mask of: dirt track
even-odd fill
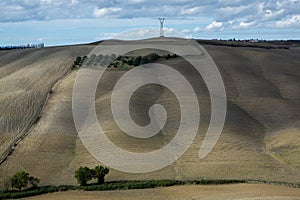
[[[291,188],[282,186],[278,186],[257,184],[239,184],[235,185],[204,186],[176,186],[172,187],[151,189],[119,191],[102,191],[92,192],[76,191],[64,192],[49,194],[28,198],[28,200],[36,200],[40,199],[47,200],[95,200],[93,199],[102,200],[131,200],[135,199],[154,200],[158,200],[162,199],[167,200],[212,200],[218,199],[219,200],[286,200],[292,200],[300,199],[300,189]]]

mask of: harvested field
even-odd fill
[[[42,199],[47,200],[77,200],[86,199],[91,200],[95,199],[99,200],[103,199],[107,200],[114,199],[122,200],[143,199],[147,200],[164,199],[175,199],[198,200],[198,199],[205,200],[213,200],[218,199],[227,200],[248,200],[252,199],[259,200],[295,200],[300,199],[300,189],[286,187],[284,186],[279,186],[256,184],[239,184],[235,185],[204,186],[196,186],[192,185],[186,186],[176,186],[164,188],[146,189],[139,190],[109,191],[90,192],[78,191],[61,192],[57,193],[49,194],[28,198],[28,200]]]
[[[300,108],[299,104],[300,96],[300,49],[267,49],[247,47],[233,47],[205,45],[205,49],[209,52],[220,70],[225,84],[228,100],[228,108],[225,126],[219,141],[211,153],[203,160],[199,159],[198,152],[208,125],[208,121],[210,117],[210,101],[207,89],[201,77],[195,74],[183,59],[177,58],[167,62],[174,68],[183,73],[190,81],[195,90],[200,103],[201,119],[197,137],[187,152],[173,164],[158,171],[145,174],[132,174],[111,170],[106,180],[195,179],[206,177],[212,179],[251,179],[292,182],[300,182],[300,169],[299,159],[300,143],[298,139],[300,132]],[[28,135],[16,146],[14,151],[0,166],[1,181],[10,176],[18,170],[26,170],[31,174],[40,178],[42,185],[55,184],[76,184],[74,177],[74,171],[81,166],[94,166],[100,164],[86,149],[81,142],[76,131],[72,114],[72,90],[76,75],[76,70],[65,76],[63,75],[70,70],[72,62],[79,55],[86,55],[91,46],[78,47],[48,48],[40,50],[27,50],[15,52],[1,52],[0,56],[1,64],[0,95],[1,125],[0,132],[2,140],[1,149],[6,149],[4,144],[10,144],[13,139],[18,137],[26,132],[41,113],[42,108],[49,92],[56,81],[63,77],[56,85],[46,105],[39,121],[30,130]],[[180,114],[177,101],[168,89],[154,85],[140,88],[132,99],[131,104],[133,119],[139,124],[147,124],[149,120],[147,113],[149,106],[155,103],[162,103],[168,112],[168,119],[165,131],[152,138],[143,141],[131,137],[123,133],[111,118],[111,111],[109,105],[113,84],[126,72],[108,71],[104,75],[99,85],[96,96],[96,109],[99,119],[103,126],[108,138],[123,149],[136,152],[147,152],[161,147],[171,140],[173,131],[176,130]],[[18,60],[12,61],[19,54],[24,56]],[[150,94],[152,98],[144,98]],[[161,60],[163,65],[166,61]]]
[[[36,49],[16,50],[1,52],[0,57],[0,110],[1,114],[0,119],[0,161],[8,154],[7,150],[11,148],[11,144],[16,142],[31,128],[33,124],[37,122],[41,115],[42,109],[46,101],[47,97],[55,83],[63,77],[70,70],[75,57],[88,51],[88,47],[74,47],[72,51],[68,48],[56,47],[58,48]]]

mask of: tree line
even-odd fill
[[[100,165],[92,169],[87,167],[81,167],[75,171],[75,177],[80,186],[86,186],[88,182],[92,180],[92,179],[96,179],[98,185],[103,184],[105,180],[105,176],[109,173],[109,169]],[[7,180],[5,181],[4,185],[6,189],[6,190],[13,189],[17,189],[18,191],[22,191],[22,189],[26,188],[33,188],[31,189],[37,188],[40,181],[39,179],[35,177],[30,175],[28,172],[23,171],[19,171],[16,173],[11,177]]]
[[[164,59],[168,60],[169,59],[178,57],[178,55],[176,54],[170,54],[162,55],[162,56],[155,53],[150,53],[150,54],[143,56],[118,56],[115,54],[108,55],[98,54],[100,55],[93,54],[89,56],[84,56],[82,57],[78,56],[74,62],[73,67],[73,69],[79,68],[82,66],[101,66],[111,68],[112,68],[135,67],[149,63],[153,63],[160,59]]]

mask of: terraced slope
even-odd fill
[[[169,61],[159,60],[160,63],[167,63],[185,75],[190,81],[195,90],[200,103],[201,119],[198,135],[190,148],[180,159],[170,166],[155,172],[144,174],[134,174],[124,173],[114,170],[107,176],[108,180],[133,179],[193,179],[206,177],[220,179],[254,179],[295,182],[299,182],[300,174],[299,154],[300,146],[299,136],[300,108],[299,104],[300,96],[300,49],[266,49],[239,47],[227,47],[207,45],[205,47],[216,63],[223,77],[228,97],[228,110],[224,130],[218,143],[210,154],[203,160],[198,159],[198,152],[208,125],[208,120],[210,116],[210,102],[207,89],[200,76],[183,60],[178,58]],[[74,172],[79,166],[86,165],[92,167],[100,163],[93,158],[85,148],[78,137],[75,127],[72,114],[72,91],[77,71],[73,71],[58,82],[45,108],[40,120],[30,131],[27,137],[18,144],[12,154],[0,166],[0,172],[2,180],[16,171],[21,169],[25,170],[41,179],[41,184],[75,184]],[[99,84],[96,96],[96,111],[107,135],[115,144],[124,149],[136,152],[147,152],[161,147],[169,142],[178,126],[180,112],[176,98],[168,89],[155,85],[148,85],[139,89],[132,98],[130,105],[132,117],[138,124],[143,125],[149,123],[148,110],[153,103],[159,103],[165,106],[168,113],[168,121],[163,131],[154,137],[146,140],[136,139],[124,134],[116,125],[112,118],[109,102],[114,83],[126,72],[108,71],[104,75]],[[70,69],[71,59],[65,66],[60,64],[61,73],[50,74],[43,78],[45,72],[34,72],[44,69],[51,70],[54,66],[49,52],[40,62],[49,62],[49,65],[44,64],[42,69],[35,67],[33,72],[42,74],[37,79],[48,80],[50,76],[53,81],[47,85],[48,89],[40,82],[34,86],[38,80],[28,82],[33,91],[45,91],[41,100],[27,100],[31,102],[41,102],[39,108],[31,107],[27,109],[39,113],[52,84]],[[61,50],[66,56],[84,54],[88,47],[84,48],[65,47]],[[32,71],[26,68],[29,64],[24,64],[20,61],[24,73],[5,75],[0,81],[9,77],[16,79],[15,83],[19,83],[19,76]],[[7,54],[0,54],[0,58],[5,57],[2,68],[9,65],[11,57]],[[13,87],[11,96],[0,102],[6,102],[19,96]],[[25,56],[24,63],[29,63],[26,58],[38,53],[34,51]],[[24,117],[22,123],[27,123],[29,128],[31,118]],[[11,108],[4,106],[6,112],[10,114],[14,113]],[[8,91],[3,89],[1,95]],[[45,52],[52,50],[44,48]],[[27,95],[32,98],[33,94]],[[56,51],[58,55],[62,54]]]

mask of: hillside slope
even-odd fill
[[[203,160],[198,159],[198,152],[208,125],[208,121],[210,117],[210,102],[207,89],[203,81],[183,59],[177,58],[170,61],[159,60],[160,63],[170,65],[182,73],[188,78],[195,90],[200,103],[201,117],[200,127],[196,138],[189,150],[178,160],[172,165],[155,172],[144,174],[134,174],[124,173],[114,170],[107,176],[108,180],[132,179],[194,179],[206,177],[220,179],[255,179],[294,182],[299,182],[300,174],[300,142],[299,138],[300,130],[300,108],[299,104],[300,96],[300,51],[296,49],[264,49],[244,47],[229,47],[209,45],[204,45],[205,49],[209,52],[217,65],[223,77],[228,98],[228,108],[225,126],[219,141],[211,153]],[[41,179],[41,184],[76,184],[74,177],[74,171],[80,166],[94,166],[100,163],[92,157],[82,144],[76,132],[72,114],[72,91],[77,71],[72,71],[56,84],[40,119],[36,125],[29,132],[28,136],[18,144],[13,152],[0,166],[1,181],[18,170],[25,170]],[[1,65],[0,69],[5,72],[0,80],[1,110],[5,115],[0,116],[8,122],[2,123],[1,135],[3,143],[12,139],[6,139],[5,128],[11,126],[11,135],[15,137],[31,125],[40,112],[46,97],[54,83],[70,69],[72,59],[78,55],[86,55],[92,46],[85,47],[64,47],[59,51],[50,48],[43,49],[45,55],[38,51],[22,51],[16,52],[24,55],[21,60],[13,61],[12,57],[16,57],[15,52],[0,54]],[[144,86],[137,91],[133,97],[130,105],[133,119],[139,124],[144,125],[149,122],[148,109],[154,103],[159,103],[165,106],[168,113],[168,120],[163,131],[156,136],[144,141],[126,135],[118,128],[112,118],[109,102],[114,83],[126,72],[114,71],[106,71],[99,85],[96,96],[96,109],[99,119],[103,126],[108,138],[123,149],[136,152],[147,152],[161,147],[169,142],[178,126],[180,112],[176,98],[168,89],[155,85]],[[33,93],[26,93],[27,100],[23,103],[23,93],[26,85]],[[22,111],[27,106],[26,102],[37,107],[28,107],[28,110]],[[15,101],[17,102],[10,107],[5,104]],[[26,74],[27,82],[21,82]],[[35,97],[36,92],[40,94],[39,98]],[[18,111],[16,105],[22,105]],[[21,117],[18,123],[16,117]],[[27,115],[29,111],[35,113]]]
[[[5,157],[11,144],[15,142],[26,133],[31,126],[39,119],[43,106],[51,89],[55,83],[65,75],[69,71],[76,56],[87,52],[88,47],[77,47],[72,49],[61,47],[55,48],[33,49],[6,51],[0,52],[0,110],[1,114],[0,119],[0,160]]]

